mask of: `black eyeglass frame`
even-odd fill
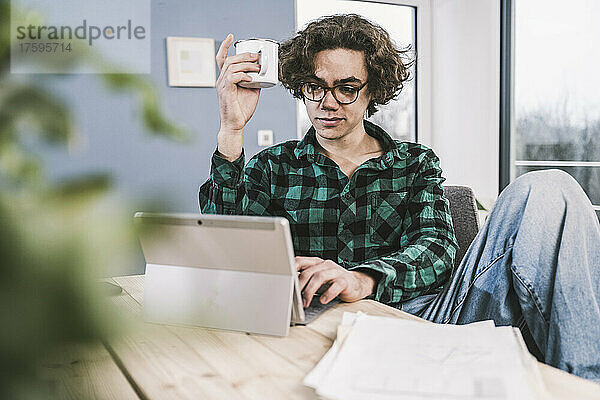
[[[335,88],[346,86],[353,87],[347,83],[335,85],[333,87],[321,86],[320,84],[313,82],[306,82],[301,85],[300,90],[304,99],[310,101],[315,102],[319,102],[323,100],[326,96],[328,91],[332,91],[331,92],[334,98],[339,104],[344,105],[348,105],[356,102],[360,94],[360,91],[367,85],[368,81],[366,81],[360,86],[356,89],[356,95],[355,99],[350,102],[343,102],[338,99],[335,94]],[[310,84],[320,86],[324,90],[323,95],[320,99],[311,99],[306,96],[304,92],[305,86]]]

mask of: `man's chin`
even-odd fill
[[[317,135],[324,139],[331,140],[339,139],[340,138],[344,136],[344,131],[340,129],[339,130],[339,126],[334,128],[323,128],[315,129]]]

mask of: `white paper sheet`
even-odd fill
[[[315,388],[319,395],[332,399],[437,399],[529,399],[534,397],[524,363],[531,360],[522,355],[523,350],[511,327],[495,328],[491,321],[462,326],[431,324],[393,318],[368,316],[345,313],[341,328],[350,331],[343,343],[338,339],[321,361],[305,379],[305,384]]]

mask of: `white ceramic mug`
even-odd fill
[[[278,80],[278,52],[279,44],[275,41],[270,39],[266,39],[252,38],[254,39],[240,40],[235,42],[236,54],[240,54],[248,52],[260,54],[258,62],[261,66],[260,72],[247,72],[252,78],[251,82],[244,81],[239,83],[239,86],[250,88],[268,88],[277,84]]]

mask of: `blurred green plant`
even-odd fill
[[[108,175],[77,176],[69,181],[54,183],[46,179],[41,159],[28,150],[22,138],[35,133],[37,140],[66,147],[77,138],[78,133],[66,103],[50,93],[28,75],[10,75],[10,1],[0,0],[0,254],[2,258],[0,270],[0,398],[46,398],[51,394],[40,378],[39,369],[42,360],[68,343],[103,339],[118,330],[118,325],[103,304],[96,281],[109,264],[113,267],[131,263],[138,244],[130,216],[124,213],[123,205],[110,196],[111,181]],[[125,74],[97,74],[98,78],[113,90],[132,94],[141,110],[141,119],[147,131],[174,140],[189,140],[188,133],[165,117],[161,111],[157,92],[152,84],[140,76]],[[100,71],[106,66],[98,55],[87,54]]]
[[[66,104],[60,99],[46,92],[44,88],[33,82],[29,82],[21,76],[17,80],[10,72],[10,2],[5,0],[0,1],[0,172],[11,181],[33,182],[40,178],[41,171],[38,159],[25,151],[19,144],[24,132],[37,132],[41,139],[49,143],[67,144],[75,140],[77,134]],[[132,74],[109,74],[101,72],[109,70],[110,65],[97,54],[89,52],[83,57],[100,72],[97,76],[112,90],[131,93],[140,105],[142,121],[147,131],[175,140],[184,141],[191,139],[189,133],[181,127],[174,124],[162,113],[157,92],[154,86],[141,76]]]
[[[477,210],[482,211],[490,211],[477,199],[475,199],[477,208]]]

